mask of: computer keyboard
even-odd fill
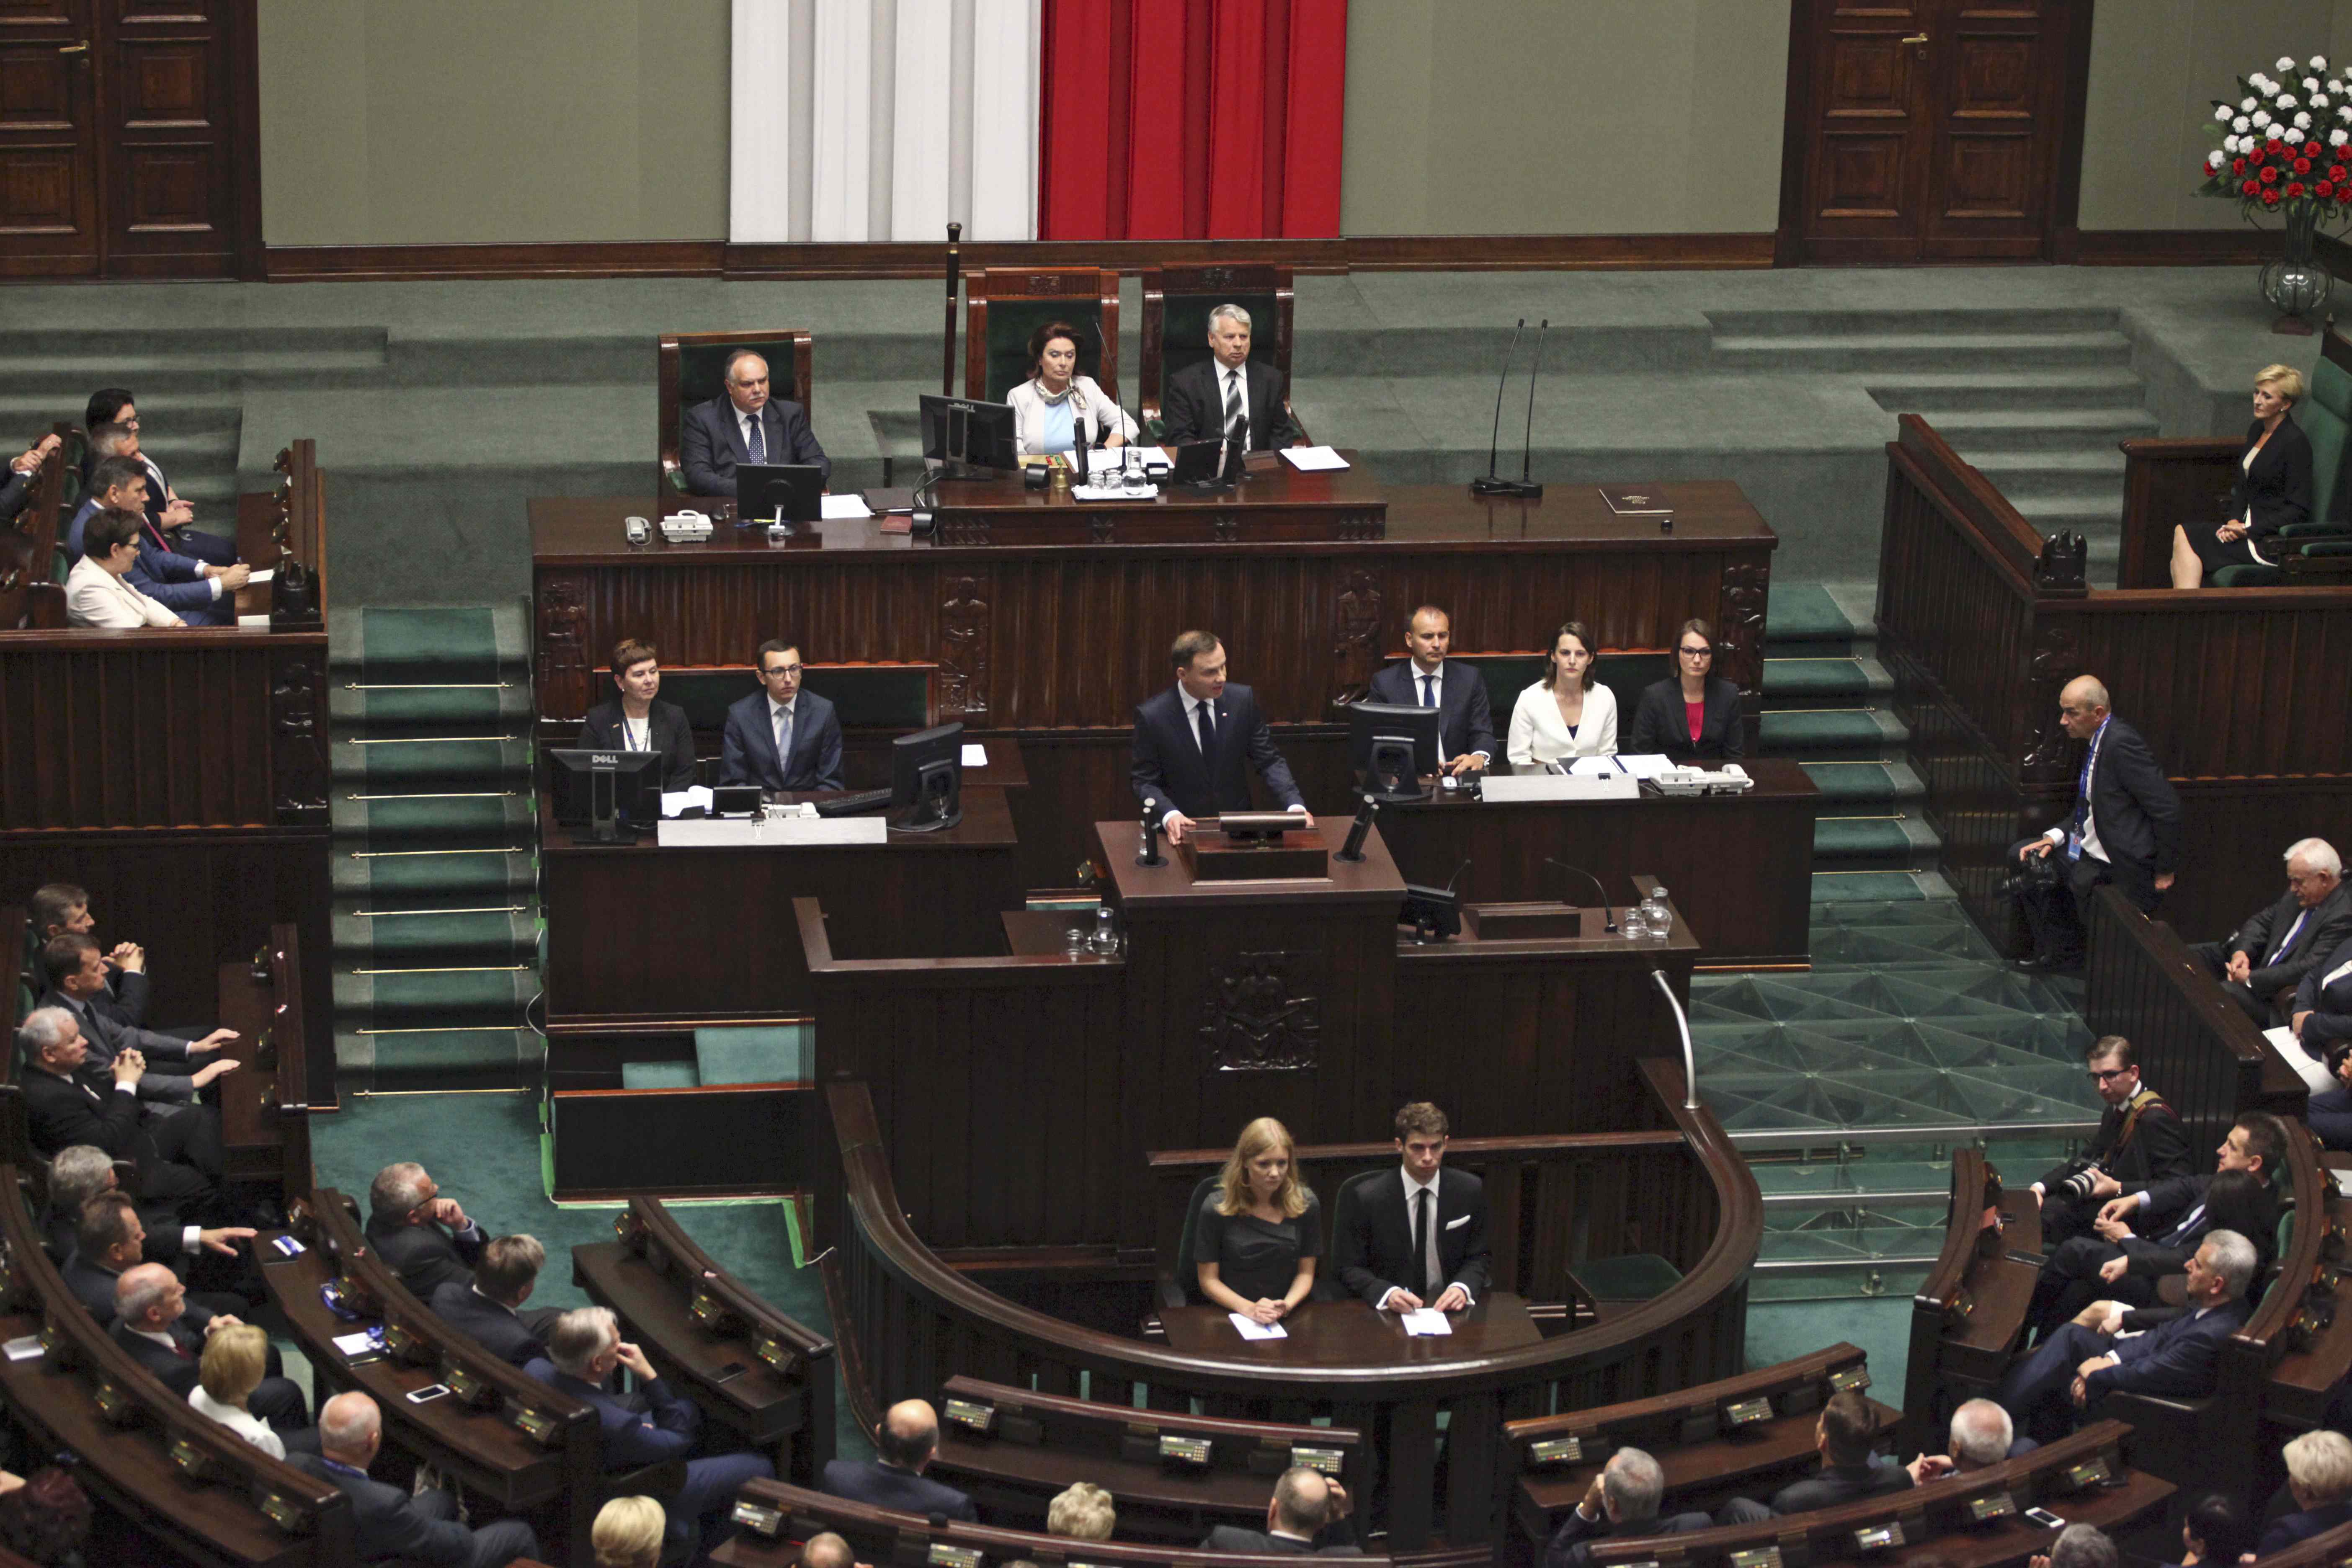
[[[830,817],[859,814],[888,806],[892,797],[892,790],[885,789],[856,793],[817,802],[814,808],[820,817]]]

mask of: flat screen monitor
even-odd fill
[[[627,825],[656,822],[659,818],[664,755],[658,752],[609,751],[588,749],[552,749],[551,785],[555,821],[573,828],[587,827],[597,842],[614,842],[628,838]]]
[[[1221,486],[1239,479],[1244,474],[1244,453],[1241,447],[1220,438],[1178,444],[1174,448],[1171,482],[1204,487]]]
[[[1017,469],[1015,414],[1008,404],[926,394],[919,397],[921,451],[927,462],[1007,470]]]
[[[795,524],[819,521],[822,513],[823,469],[816,465],[770,465],[747,463],[737,466],[738,520],[746,526],[774,521],[780,514],[783,521]]]
[[[1349,755],[1351,770],[1363,785],[1383,800],[1399,801],[1423,798],[1422,778],[1439,773],[1442,709],[1359,701],[1346,706],[1349,728]]]
[[[961,819],[961,722],[952,722],[895,738],[892,747],[890,826],[904,831],[934,831],[954,826]]]

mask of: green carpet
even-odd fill
[[[1854,1343],[1867,1353],[1872,1398],[1898,1408],[1902,1406],[1906,1377],[1911,1304],[1908,1294],[1874,1299],[1768,1302],[1750,1301],[1747,1319],[1746,1365],[1752,1370],[1803,1356],[1841,1342]]]

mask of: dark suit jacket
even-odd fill
[[[780,765],[769,717],[767,692],[763,689],[730,705],[723,729],[719,784],[756,784],[767,790],[840,790],[845,788],[841,773],[842,736],[836,710],[828,700],[803,689],[795,698],[790,761]]]
[[[2289,1514],[2273,1522],[2262,1537],[2257,1551],[2257,1556],[2266,1557],[2352,1521],[2352,1500],[2320,1506],[2311,1510]]]
[[[2181,862],[2183,821],[2179,798],[2143,739],[2129,724],[2110,717],[2095,742],[2097,752],[2091,781],[2089,813],[2121,890],[2145,910],[2155,903],[2154,877],[2176,870]]]
[[[150,993],[150,979],[144,973],[127,971],[110,964],[108,988],[93,1000],[93,1005],[120,1023],[134,1026],[142,1026]]]
[[[1483,752],[1491,758],[1498,753],[1485,679],[1475,668],[1451,659],[1441,667],[1438,693],[1441,714],[1441,749],[1448,759],[1466,752]],[[1410,658],[1377,671],[1370,683],[1370,697],[1374,701],[1407,706],[1420,706],[1420,673]]]
[[[690,724],[682,707],[656,699],[651,704],[648,718],[652,750],[664,754],[663,790],[683,791],[697,783],[697,767]],[[599,704],[587,712],[577,744],[580,748],[616,751],[624,749],[624,718],[618,700]]]
[[[1688,1532],[1711,1528],[1713,1521],[1706,1512],[1687,1512],[1613,1525],[1605,1517],[1589,1523],[1576,1509],[1570,1509],[1568,1518],[1548,1542],[1543,1557],[1543,1568],[1585,1568],[1590,1561],[1589,1543],[1620,1536],[1631,1538]]]
[[[1706,688],[1700,740],[1695,746],[1691,740],[1679,680],[1671,677],[1643,689],[1628,737],[1621,742],[1621,752],[1637,754],[1664,753],[1679,763],[1693,761],[1737,761],[1744,756],[1744,729],[1737,684],[1727,679],[1710,676]]]
[[[1909,1488],[1913,1484],[1906,1468],[1885,1456],[1874,1456],[1868,1465],[1860,1467],[1825,1466],[1817,1473],[1782,1488],[1772,1496],[1769,1506],[1774,1513],[1787,1515],[1827,1508]]]
[[[602,1468],[606,1471],[623,1471],[687,1457],[694,1449],[701,1421],[699,1407],[673,1393],[660,1377],[639,1386],[648,1407],[641,1412],[621,1397],[586,1381],[563,1373],[549,1359],[537,1359],[525,1365],[525,1373],[591,1405],[596,1410],[602,1433]]]
[[[952,1520],[977,1522],[976,1510],[968,1495],[951,1487],[881,1462],[834,1459],[825,1464],[822,1489],[829,1494],[877,1507],[921,1515],[939,1512]]]
[[[7,472],[5,482],[0,482],[0,522],[13,521],[29,504],[38,470],[29,474],[16,472],[12,469]]]
[[[1189,365],[1168,379],[1162,407],[1163,439],[1170,444],[1221,438],[1225,426],[1217,363],[1213,359]],[[1302,434],[1291,420],[1285,402],[1286,382],[1280,372],[1254,359],[1245,365],[1250,450],[1260,451],[1294,444]]]
[[[2332,951],[2300,981],[2292,1011],[2313,1014],[2305,1022],[2301,1039],[2305,1048],[2315,1057],[2324,1057],[2329,1044],[2352,1038],[2352,973],[2348,973],[2324,986],[2326,977],[2352,962],[2352,940],[2348,940]]]
[[[2231,496],[2231,515],[2246,521],[2250,538],[2257,546],[2284,525],[2310,521],[2314,497],[2314,459],[2309,439],[2291,415],[2283,420],[2249,468],[2243,465],[2242,453]],[[2261,436],[2261,421],[2250,423],[2245,446],[2250,448]]]
[[[698,496],[736,496],[738,466],[750,460],[736,412],[728,395],[688,407],[680,424],[679,463],[690,492]],[[772,465],[817,465],[829,483],[831,462],[813,434],[803,408],[796,403],[771,398],[761,415],[766,461]]]
[[[2185,1313],[2142,1334],[2115,1341],[2111,1352],[2119,1358],[2119,1364],[2099,1369],[2084,1380],[2090,1401],[2113,1392],[2126,1392],[2175,1399],[2193,1399],[2210,1394],[2214,1391],[2219,1350],[2247,1320],[2250,1310],[2245,1301],[2236,1300],[2200,1315]]]
[[[1412,1226],[1401,1169],[1391,1168],[1349,1179],[1341,1187],[1335,1207],[1332,1255],[1343,1287],[1377,1309],[1391,1289],[1400,1287],[1430,1300],[1419,1284],[1420,1267],[1413,1254]],[[1465,1171],[1441,1166],[1436,1205],[1439,1263],[1446,1284],[1461,1283],[1475,1300],[1486,1293],[1491,1254],[1486,1235],[1486,1203],[1480,1179]]]
[[[212,1314],[190,1305],[168,1331],[187,1354],[177,1355],[117,1321],[109,1331],[115,1342],[174,1394],[184,1397],[198,1384],[205,1326],[211,1321]]]
[[[99,1071],[86,1061],[69,1080],[38,1068],[26,1068],[18,1077],[24,1092],[31,1144],[49,1156],[73,1144],[88,1143],[121,1160],[132,1157],[138,1139],[141,1107],[135,1094],[116,1092],[110,1074]]]
[[[1169,807],[1197,819],[1251,808],[1245,767],[1254,764],[1269,791],[1284,807],[1305,803],[1248,687],[1230,683],[1215,702],[1215,756],[1204,759],[1177,687],[1173,684],[1137,707],[1130,781],[1139,800],[1159,800],[1163,819]]]
[[[478,1222],[464,1233],[452,1233],[437,1223],[415,1225],[381,1224],[372,1218],[364,1229],[364,1238],[382,1260],[396,1272],[404,1286],[422,1300],[429,1302],[442,1284],[454,1279],[471,1286],[472,1268],[487,1239]]]
[[[92,998],[87,1011],[59,991],[52,989],[44,992],[37,1006],[63,1008],[75,1016],[89,1047],[86,1063],[106,1071],[124,1049],[137,1049],[152,1063],[188,1063],[188,1041],[179,1037],[162,1034],[121,1022],[115,1011],[105,1006],[103,996]]]
[[[352,1500],[358,1555],[365,1563],[391,1558],[435,1564],[455,1565],[468,1563],[472,1550],[472,1531],[453,1520],[437,1519],[429,1514],[407,1489],[391,1486],[332,1465],[315,1454],[289,1452],[287,1463],[338,1486]]]
[[[2299,985],[2305,974],[2319,967],[2321,961],[2352,937],[2352,886],[2339,884],[2320,904],[2308,911],[2295,935],[2294,947],[2282,959],[2277,946],[2305,912],[2291,889],[2273,904],[2248,919],[2222,947],[2223,957],[2243,950],[2254,965],[2247,984],[2255,995],[2266,1002],[2279,990]]]
[[[139,534],[139,556],[125,580],[184,618],[193,615],[234,614],[234,603],[226,594],[216,596],[195,558],[168,550],[152,522]],[[82,541],[85,525],[101,508],[95,495],[85,500],[66,526],[62,535],[69,561],[78,563],[83,554]]]
[[[519,1368],[548,1355],[544,1342],[509,1309],[476,1292],[470,1280],[446,1279],[436,1288],[428,1301],[434,1312],[453,1329],[472,1338],[491,1352]]]
[[[1279,1555],[1362,1556],[1360,1546],[1344,1543],[1318,1544],[1286,1536],[1276,1536],[1266,1531],[1223,1524],[1213,1529],[1201,1544],[1200,1551]]]
[[[2183,1122],[2167,1102],[2151,1104],[2139,1119],[2129,1143],[2116,1148],[2126,1113],[2123,1108],[2106,1106],[2085,1155],[2126,1186],[2193,1173],[2193,1158]],[[2046,1193],[2053,1190],[2066,1170],[2061,1164],[2040,1178]]]
[[[2134,1233],[2118,1243],[2130,1274],[2147,1279],[2185,1272],[2187,1262],[2215,1226],[2211,1212],[2201,1208],[2216,1175],[2211,1172],[2165,1178],[2147,1184],[2131,1184],[2124,1195],[2144,1191],[2147,1198],[2130,1221]],[[2274,1246],[2277,1211],[2273,1203],[2269,1222],[2247,1236],[2256,1249],[2260,1268],[2268,1267]]]
[[[100,1323],[110,1323],[115,1316],[115,1290],[120,1274],[84,1258],[78,1250],[69,1255],[60,1270],[64,1284]]]

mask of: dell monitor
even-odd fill
[[[798,464],[777,465],[741,463],[736,468],[739,523],[745,527],[776,520],[793,525],[821,521],[824,470],[816,465]]]
[[[945,465],[952,471],[971,468],[1017,470],[1015,414],[1009,404],[926,394],[919,399],[922,453],[925,462]]]
[[[1351,768],[1365,788],[1385,802],[1413,801],[1424,796],[1420,780],[1440,771],[1442,709],[1359,701],[1346,706],[1349,724],[1349,754]]]
[[[961,784],[963,724],[952,722],[895,738],[891,756],[890,826],[905,831],[935,831],[951,827],[961,821]]]
[[[659,819],[665,755],[658,752],[553,749],[551,784],[554,819],[567,827],[588,827],[593,841],[602,843],[634,842],[628,824],[655,822]]]

